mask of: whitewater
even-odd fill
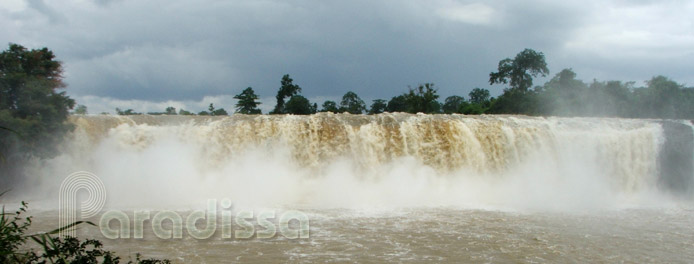
[[[561,118],[557,117],[434,115],[393,113],[366,115],[321,113],[308,116],[276,115],[236,115],[220,117],[184,116],[123,116],[97,115],[69,117],[75,128],[63,144],[59,156],[27,167],[28,179],[18,188],[25,190],[19,198],[33,201],[39,212],[39,226],[49,227],[55,218],[55,201],[61,181],[73,171],[88,171],[100,177],[107,189],[106,208],[190,211],[202,207],[208,199],[231,199],[234,208],[301,210],[311,217],[311,239],[296,241],[288,240],[176,241],[162,242],[153,237],[132,241],[114,240],[106,244],[130,251],[143,246],[162,256],[174,256],[174,260],[217,263],[230,259],[264,261],[426,261],[447,262],[470,261],[560,261],[569,259],[586,261],[691,262],[693,255],[684,251],[693,247],[692,208],[694,138],[691,121],[602,118]],[[98,231],[83,231],[88,235],[99,236]]]

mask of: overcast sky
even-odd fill
[[[354,91],[369,104],[372,99],[393,97],[420,83],[434,82],[442,97],[466,94],[475,87],[487,88],[496,96],[504,87],[488,85],[488,73],[495,71],[499,60],[514,56],[525,48],[532,48],[545,54],[552,76],[563,68],[572,68],[583,81],[602,80],[636,81],[638,85],[655,75],[664,75],[689,86],[694,86],[694,1],[608,1],[596,0],[562,1],[537,0],[525,1],[387,0],[383,1],[367,0],[333,1],[317,0],[280,1],[262,0],[247,1],[199,0],[0,0],[0,43],[17,43],[30,48],[49,47],[64,64],[68,94],[89,108],[90,113],[112,111],[115,107],[132,108],[138,111],[162,111],[168,105],[196,111],[203,110],[209,102],[232,111],[235,101],[231,97],[250,85],[263,99],[265,113],[274,106],[274,98],[283,74],[289,74],[303,89],[303,95],[320,105],[325,99],[338,100],[347,91]]]

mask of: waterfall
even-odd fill
[[[61,155],[32,171],[38,175],[54,174],[65,175],[77,170],[91,171],[103,179],[109,191],[109,203],[116,205],[178,205],[218,197],[231,198],[237,205],[298,205],[316,207],[405,206],[455,206],[491,208],[599,208],[633,204],[649,203],[653,195],[673,186],[662,179],[663,166],[675,166],[663,162],[663,149],[675,142],[666,140],[670,125],[654,120],[504,116],[433,115],[393,113],[362,115],[322,113],[308,116],[276,115],[234,115],[225,117],[177,116],[72,116],[70,120],[77,128],[66,141]]]

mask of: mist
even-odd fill
[[[644,82],[644,87],[633,81],[626,82],[614,80],[585,82],[577,78],[577,74],[570,69],[564,69],[541,86],[536,86],[531,93],[521,96],[521,100],[529,102],[531,106],[519,111],[527,114],[538,115],[593,117],[649,118],[654,119],[694,119],[694,88],[688,87],[664,76],[655,76]]]
[[[108,191],[107,206],[119,208],[163,208],[188,209],[204,206],[207,199],[232,199],[237,207],[273,207],[296,206],[310,208],[426,208],[449,207],[519,211],[588,211],[637,207],[668,207],[677,204],[673,190],[661,184],[662,172],[659,160],[667,134],[659,122],[644,120],[581,118],[540,118],[536,117],[385,114],[370,116],[325,113],[311,116],[252,116],[236,115],[228,117],[144,116],[73,116],[70,120],[78,126],[62,146],[62,154],[27,169],[29,188],[20,192],[29,200],[44,201],[57,196],[57,186],[65,176],[75,171],[91,171],[102,179]],[[55,207],[49,201],[36,206]]]

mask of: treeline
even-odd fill
[[[175,107],[170,107],[165,108],[164,112],[148,112],[145,114],[152,115],[196,115],[195,113],[191,112],[181,109],[177,112]],[[213,106],[215,105],[211,103],[208,108],[208,111],[201,111],[196,114],[198,115],[205,116],[216,115],[220,116],[224,116],[228,115],[227,111],[223,108],[218,109]],[[118,115],[141,115],[144,113],[136,112],[132,109],[127,109],[123,110],[119,108],[114,109]],[[77,110],[73,113],[78,114],[87,114],[87,110],[86,106],[78,105]],[[101,113],[104,114],[109,114],[107,113]]]
[[[394,97],[389,100],[379,99],[373,100],[369,106],[355,93],[351,91],[345,93],[339,103],[331,100],[324,101],[319,109],[318,103],[312,103],[305,97],[301,95],[301,87],[293,83],[293,79],[288,75],[283,75],[281,85],[276,97],[277,102],[274,108],[269,114],[283,114],[306,115],[324,112],[360,114],[377,114],[385,112],[430,113],[447,113],[481,114],[490,107],[493,101],[488,90],[475,87],[468,95],[469,99],[459,96],[450,96],[442,103],[438,102],[439,97],[433,83],[426,83],[414,88],[409,88],[408,92]],[[262,111],[257,107],[261,104],[252,87],[249,87],[233,97],[238,100],[235,106],[235,113],[244,114],[262,114]],[[162,112],[149,112],[150,115],[195,115],[197,114],[181,109],[177,111],[174,107],[168,107]],[[208,111],[201,111],[196,115],[229,115],[223,108],[215,109],[213,104],[210,104]],[[123,110],[116,108],[116,113],[120,115],[138,115],[142,114],[131,109]],[[75,114],[87,114],[86,107],[78,104]]]
[[[498,72],[490,72],[490,84],[499,83],[509,83],[510,87],[505,89],[503,94],[493,101],[485,113],[496,114],[512,114],[599,117],[682,119],[694,119],[694,88],[688,88],[664,76],[656,76],[647,81],[645,87],[636,87],[634,82],[610,81],[601,81],[593,80],[590,84],[576,78],[576,73],[569,69],[564,69],[543,85],[529,89],[532,85],[532,78],[549,74],[543,54],[526,48],[513,59],[508,58],[499,62]]]
[[[368,104],[355,93],[351,91],[346,92],[339,102],[328,100],[319,105],[301,95],[302,89],[288,74],[281,78],[274,109],[268,114],[287,114],[304,115],[322,112],[361,114],[377,114],[385,112],[396,112],[442,114],[507,114],[651,118],[694,119],[694,88],[688,88],[664,76],[654,76],[641,87],[637,87],[635,82],[609,81],[599,81],[585,82],[576,78],[576,74],[570,69],[563,69],[543,85],[533,86],[533,79],[539,76],[547,76],[549,72],[543,53],[526,48],[514,57],[501,60],[496,71],[489,74],[489,84],[508,84],[500,96],[493,98],[487,89],[475,88],[466,95],[454,95],[441,100],[434,83],[426,83],[409,88],[402,93],[389,98],[373,100]],[[59,89],[66,87],[62,80],[62,65],[48,48],[29,50],[17,44],[10,44],[8,49],[0,53],[0,166],[13,159],[7,153],[39,153],[54,146],[72,126],[64,121],[76,103]],[[261,114],[259,97],[252,88],[248,87],[235,96],[234,112],[242,114]],[[207,110],[196,113],[170,107],[161,112],[151,112],[146,114],[159,115],[207,115],[218,116],[229,115],[226,110],[210,104]],[[117,109],[116,113],[122,115],[142,114],[132,109]],[[87,106],[79,105],[74,109],[73,114],[87,114]]]
[[[281,85],[276,96],[276,104],[270,114],[286,114],[305,115],[322,112],[361,114],[377,114],[385,112],[397,112],[439,114],[515,114],[594,117],[655,118],[682,119],[694,119],[694,88],[687,88],[664,76],[656,76],[649,80],[644,87],[636,87],[636,82],[608,81],[594,81],[587,83],[576,78],[576,73],[569,69],[564,69],[543,85],[533,87],[533,78],[547,76],[549,72],[543,53],[526,48],[512,59],[507,58],[500,61],[496,72],[489,73],[489,84],[503,83],[509,85],[498,98],[491,97],[487,89],[475,88],[464,97],[458,95],[450,96],[441,101],[433,83],[425,83],[389,99],[374,99],[369,106],[355,93],[351,91],[344,94],[341,101],[324,101],[320,107],[300,94],[303,89],[288,75],[284,75],[280,81]],[[259,98],[250,86],[234,97],[238,102],[235,106],[235,113],[248,114],[261,114]],[[227,115],[223,108],[215,110],[211,103],[208,111],[202,111],[197,115]],[[178,113],[170,106],[164,112],[148,114],[177,114],[192,115],[192,113],[181,109]],[[122,111],[117,109],[118,114],[136,114],[132,110]]]
[[[543,85],[526,92],[510,89],[506,89],[503,95],[499,97],[488,111],[488,113],[505,113],[537,115],[596,117],[651,118],[674,119],[694,119],[694,88],[687,88],[664,76],[656,76],[647,81],[645,87],[636,87],[634,82],[608,81],[600,81],[594,80],[588,84],[576,78],[576,74],[570,69],[564,69]]]

